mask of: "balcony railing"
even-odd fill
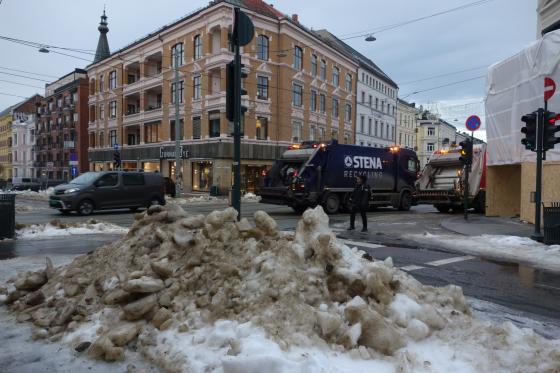
[[[75,147],[75,141],[64,141],[64,145],[63,143],[64,149],[74,149]]]

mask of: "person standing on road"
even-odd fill
[[[352,206],[350,218],[350,226],[348,230],[355,230],[355,217],[357,212],[360,212],[362,220],[362,232],[367,232],[367,219],[366,212],[369,208],[369,201],[371,192],[370,188],[366,183],[366,177],[362,175],[358,176],[357,175],[356,184],[352,194],[351,199]]]

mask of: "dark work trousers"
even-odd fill
[[[358,207],[353,207],[351,211],[350,220],[350,226],[351,228],[355,228],[355,217],[357,212],[359,212],[361,216],[362,220],[363,229],[367,231],[367,221],[366,210]]]

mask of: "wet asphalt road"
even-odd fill
[[[369,252],[374,258],[381,259],[392,257],[395,265],[402,268],[426,285],[443,286],[451,283],[461,286],[466,296],[506,307],[513,321],[518,317],[537,320],[537,325],[531,325],[545,336],[560,338],[560,275],[537,270],[517,264],[496,262],[435,249],[412,247],[410,243],[399,245],[399,235],[404,234],[429,232],[435,234],[450,234],[441,225],[441,220],[447,217],[428,206],[418,206],[407,212],[400,212],[389,209],[380,209],[369,214],[369,234],[344,231],[348,221],[347,215],[342,214],[331,216],[331,224],[340,239],[348,240],[347,244]],[[65,238],[0,242],[0,259],[37,254],[77,254],[89,252],[96,247],[120,238],[114,235],[89,235],[78,240]],[[264,210],[277,220],[280,230],[294,230],[300,217],[284,206],[265,205],[256,203],[243,203],[242,216],[250,218],[256,210]],[[57,219],[64,221],[81,221],[89,219],[75,215],[63,216],[55,210],[40,208],[32,211],[17,213],[16,219],[18,223],[29,224],[42,223]],[[98,212],[90,217],[127,227],[133,223],[133,214],[128,211]],[[227,206],[225,201],[211,203],[191,204],[186,210],[194,214],[204,214]],[[19,204],[28,204],[36,208],[41,207],[44,202],[34,201],[24,201]]]

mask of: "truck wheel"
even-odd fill
[[[291,207],[297,214],[301,214],[305,212],[307,208],[306,206],[296,205],[298,206],[291,206]]]
[[[81,201],[78,205],[77,210],[79,214],[84,216],[92,214],[94,208],[93,203],[93,202],[87,199]]]
[[[399,206],[399,210],[402,211],[409,211],[411,207],[412,203],[412,197],[410,193],[408,192],[404,192],[401,196],[401,198]]]
[[[450,208],[449,206],[445,205],[434,205],[435,208],[441,213],[448,213]]]
[[[334,193],[329,193],[326,198],[323,204],[322,203],[323,208],[327,214],[334,214],[338,212],[340,208],[340,199],[338,195]]]

